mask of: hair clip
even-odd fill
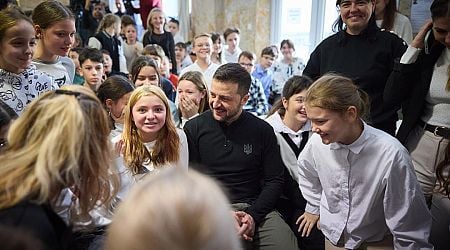
[[[58,89],[56,91],[55,89],[55,94],[71,95],[76,96],[74,97],[78,97],[82,94],[81,93],[68,90]]]

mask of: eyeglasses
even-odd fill
[[[358,7],[364,7],[368,5],[370,1],[371,0],[359,0],[353,1],[347,0],[343,0],[339,5],[340,8],[343,9],[347,9],[351,7],[353,3]]]
[[[238,63],[243,67],[252,67],[255,65],[250,63],[249,64],[243,63]]]

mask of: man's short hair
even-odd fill
[[[261,57],[265,56],[263,55],[268,55],[274,57],[276,56],[275,53],[273,46],[267,46],[269,47],[265,47],[261,52]]]
[[[240,34],[240,30],[237,28],[227,28],[224,32],[224,34],[223,35],[225,40],[227,39],[228,35],[230,35],[232,33],[237,33],[238,35]]]
[[[256,57],[254,53],[247,51],[242,51],[239,56],[238,58],[238,62],[242,57],[244,57],[252,61],[256,59]]]
[[[211,39],[211,35],[208,33],[201,33],[195,36],[193,41],[194,41],[193,45],[195,46],[195,40],[201,37],[207,37]]]
[[[236,63],[227,63],[220,66],[216,71],[212,79],[219,81],[223,83],[238,84],[238,94],[242,97],[248,94],[251,83],[251,76],[240,64]]]

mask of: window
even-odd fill
[[[272,0],[271,33],[271,43],[279,46],[282,40],[290,38],[294,43],[296,50],[296,55],[307,61],[310,54],[319,43],[325,38],[332,34],[332,25],[337,18],[338,14],[334,0]]]

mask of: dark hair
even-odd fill
[[[114,102],[116,102],[126,94],[133,91],[134,87],[130,80],[123,76],[119,75],[114,75],[109,77],[101,84],[97,90],[97,96],[103,105],[104,108],[107,109],[106,104],[106,99],[110,99]],[[114,129],[114,121],[110,115],[111,129]]]
[[[335,32],[343,31],[344,29],[344,23],[340,15],[338,15],[338,17],[334,23],[333,26],[332,30]],[[369,25],[373,25],[372,24],[376,26],[376,18],[373,12],[369,20]],[[342,1],[343,0],[337,0],[336,2],[336,6],[339,10],[339,6]],[[366,0],[367,2],[371,2],[373,0]]]
[[[95,48],[83,48],[83,49],[79,54],[79,62],[81,66],[85,61],[89,59],[90,60],[93,62],[104,63],[103,56],[102,52],[99,50]]]
[[[80,47],[73,47],[75,48],[72,48],[69,50],[77,53],[80,54],[81,52],[84,48]]]
[[[448,172],[450,164],[450,144],[448,144],[444,152],[444,159],[437,165],[436,170],[436,175],[439,186],[442,190],[443,194],[449,198],[450,198],[450,177],[448,174]]]
[[[175,47],[181,48],[185,50],[187,49],[187,45],[186,44],[182,42],[179,42],[175,44]]]
[[[240,30],[237,28],[227,28],[224,32],[224,34],[223,34],[225,41],[229,35],[233,33],[237,33],[238,35],[240,34]]]
[[[220,38],[222,38],[220,34],[216,32],[211,32],[211,38],[214,44],[217,40],[220,40],[222,44],[222,39]]]
[[[53,0],[44,1],[37,5],[33,10],[32,15],[32,19],[35,25],[39,25],[40,29],[45,29],[49,27],[55,23],[62,20],[71,19],[75,20],[75,16],[71,10],[63,4],[61,2]]]
[[[255,61],[256,57],[254,53],[247,51],[242,51],[239,56],[238,59],[239,60],[242,58],[240,57],[244,57],[246,58],[253,61],[254,59]]]
[[[284,45],[288,45],[288,47],[293,49],[295,52],[295,47],[293,41],[290,39],[284,39],[286,40],[282,40],[280,46],[280,51]]]
[[[102,49],[100,50],[102,54],[106,54],[110,56],[111,55],[109,51],[105,49]]]
[[[132,16],[126,14],[121,16],[121,26],[124,27],[130,25],[132,25],[136,27],[136,23],[133,18]]]
[[[146,56],[138,56],[133,62],[131,67],[130,76],[131,80],[133,84],[134,85],[140,72],[143,67],[148,66],[153,67],[155,70],[158,76],[159,81],[159,85],[157,86],[161,87],[162,85],[162,77],[156,62],[152,59]]]
[[[292,96],[301,92],[308,89],[311,85],[313,82],[310,78],[306,76],[302,76],[294,75],[286,81],[282,91],[282,96],[281,100],[280,98],[273,106],[269,112],[267,116],[269,116],[277,112],[279,113],[282,118],[284,116],[286,111],[284,107],[282,102],[282,98],[286,99],[287,100],[292,97]]]
[[[1,100],[0,101],[0,127],[2,127],[9,124],[11,121],[12,120],[17,118],[18,116],[16,112],[9,106]]]
[[[171,22],[177,24],[177,26],[179,26],[179,22],[176,18],[170,17],[169,22]]]
[[[240,64],[236,63],[227,63],[220,66],[216,71],[212,79],[225,83],[234,84],[238,84],[238,93],[242,97],[248,93],[251,83],[251,76]]]
[[[450,2],[447,0],[434,0],[430,7],[430,9],[432,20],[435,20],[436,18],[445,17],[450,17]]]
[[[261,52],[261,57],[265,55],[270,55],[268,56],[276,57],[275,53],[274,48],[273,46],[267,46],[269,47],[265,47]]]
[[[390,0],[386,6],[385,7],[383,16],[383,20],[380,28],[384,29],[389,31],[393,29],[395,17],[397,10],[397,1],[395,0]]]

